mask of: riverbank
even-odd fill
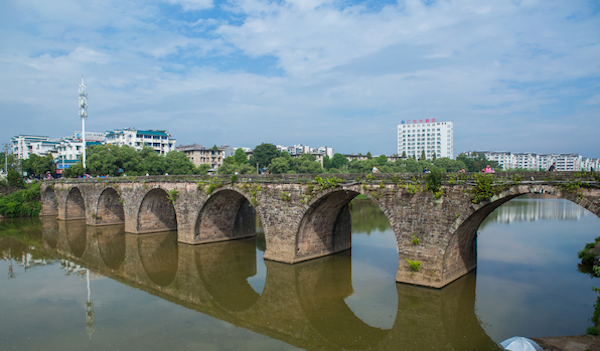
[[[533,338],[532,339],[547,351],[600,351],[600,336],[588,335],[576,335],[574,336],[561,336],[555,337]]]

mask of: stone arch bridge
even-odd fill
[[[347,250],[351,247],[351,200],[359,194],[366,196],[379,206],[388,219],[395,233],[399,254],[399,264],[396,278],[398,282],[441,288],[476,268],[476,235],[478,227],[488,214],[503,203],[522,194],[537,193],[551,194],[574,202],[600,216],[600,177],[599,173],[569,172],[527,172],[523,173],[471,174],[444,174],[437,190],[431,176],[419,174],[368,174],[304,175],[176,176],[101,178],[43,181],[41,188],[42,215],[55,216],[60,220],[85,219],[86,225],[99,226],[125,223],[125,231],[136,234],[176,230],[178,243],[198,244],[244,238],[255,235],[255,217],[259,216],[264,229],[266,245],[265,259],[291,264]],[[421,268],[414,267],[417,261]]]

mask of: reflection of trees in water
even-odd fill
[[[30,254],[37,258],[44,258],[49,257],[41,250],[43,246],[42,225],[40,220],[36,218],[16,218],[14,219],[3,219],[0,223],[0,252],[3,257],[19,259],[25,255]]]
[[[536,194],[529,194],[520,196],[503,204],[493,211],[484,221],[479,228],[482,229],[487,225],[493,223],[509,223],[517,221],[531,221],[560,219],[561,220],[576,220],[591,213],[582,207],[569,201],[552,195]]]
[[[378,205],[370,200],[364,199],[353,199],[352,214],[352,231],[370,234],[373,231],[383,232],[390,228],[390,224],[385,214],[381,210]]]

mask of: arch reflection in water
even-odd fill
[[[150,280],[159,286],[165,287],[172,283],[177,273],[178,267],[178,253],[177,232],[173,232],[146,234],[136,236],[138,247],[140,260],[144,269]]]
[[[198,272],[208,292],[217,304],[228,311],[245,311],[254,305],[261,295],[248,283],[248,279],[256,274],[256,238],[249,238],[201,245],[194,247],[195,261]]]
[[[59,232],[64,233],[67,239],[68,247],[70,251],[75,257],[80,258],[82,257],[86,249],[87,242],[86,233],[86,223],[84,219],[79,220],[65,221],[58,221]]]
[[[42,225],[42,233],[44,241],[51,249],[56,249],[58,243],[59,235],[59,231],[58,224],[57,220],[53,217],[47,216],[40,217]]]
[[[88,227],[92,234],[92,237],[96,237],[96,238],[101,259],[110,269],[116,270],[120,268],[125,261],[126,253],[126,240],[124,226],[125,225],[122,224],[118,225],[113,225],[97,227]]]

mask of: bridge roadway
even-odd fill
[[[292,265],[265,260],[267,271],[264,288],[260,294],[249,285],[248,278],[256,274],[257,268],[255,238],[250,238],[198,245],[188,245],[176,242],[177,233],[168,232],[143,235],[125,234],[122,225],[86,227],[84,220],[60,221],[48,217],[42,218],[43,240],[46,249],[95,272],[167,300],[227,322],[307,350],[430,350],[500,350],[482,328],[475,313],[475,274],[468,274],[442,289],[431,289],[396,283],[398,298],[398,309],[385,312],[395,317],[393,325],[387,329],[370,326],[356,316],[343,300],[353,293],[349,251]]]
[[[199,244],[243,238],[255,235],[255,216],[259,217],[264,228],[266,244],[265,259],[292,264],[343,251],[351,248],[351,200],[359,194],[365,195],[382,209],[395,232],[399,253],[399,264],[396,281],[437,288],[445,286],[476,268],[476,230],[489,213],[506,201],[526,193],[552,194],[576,203],[600,216],[600,173],[568,172],[491,173],[492,183],[488,186],[476,179],[483,174],[444,174],[442,181],[442,195],[438,200],[426,186],[426,175],[418,174],[256,175],[238,176],[234,183],[229,176],[165,176],[77,179],[46,181],[41,185],[42,215],[56,216],[61,220],[85,219],[86,225],[97,226],[123,223],[126,232],[137,234],[164,231],[177,231],[177,242],[189,244]],[[486,189],[492,197],[475,200]],[[408,260],[420,262],[420,270],[413,269]]]

